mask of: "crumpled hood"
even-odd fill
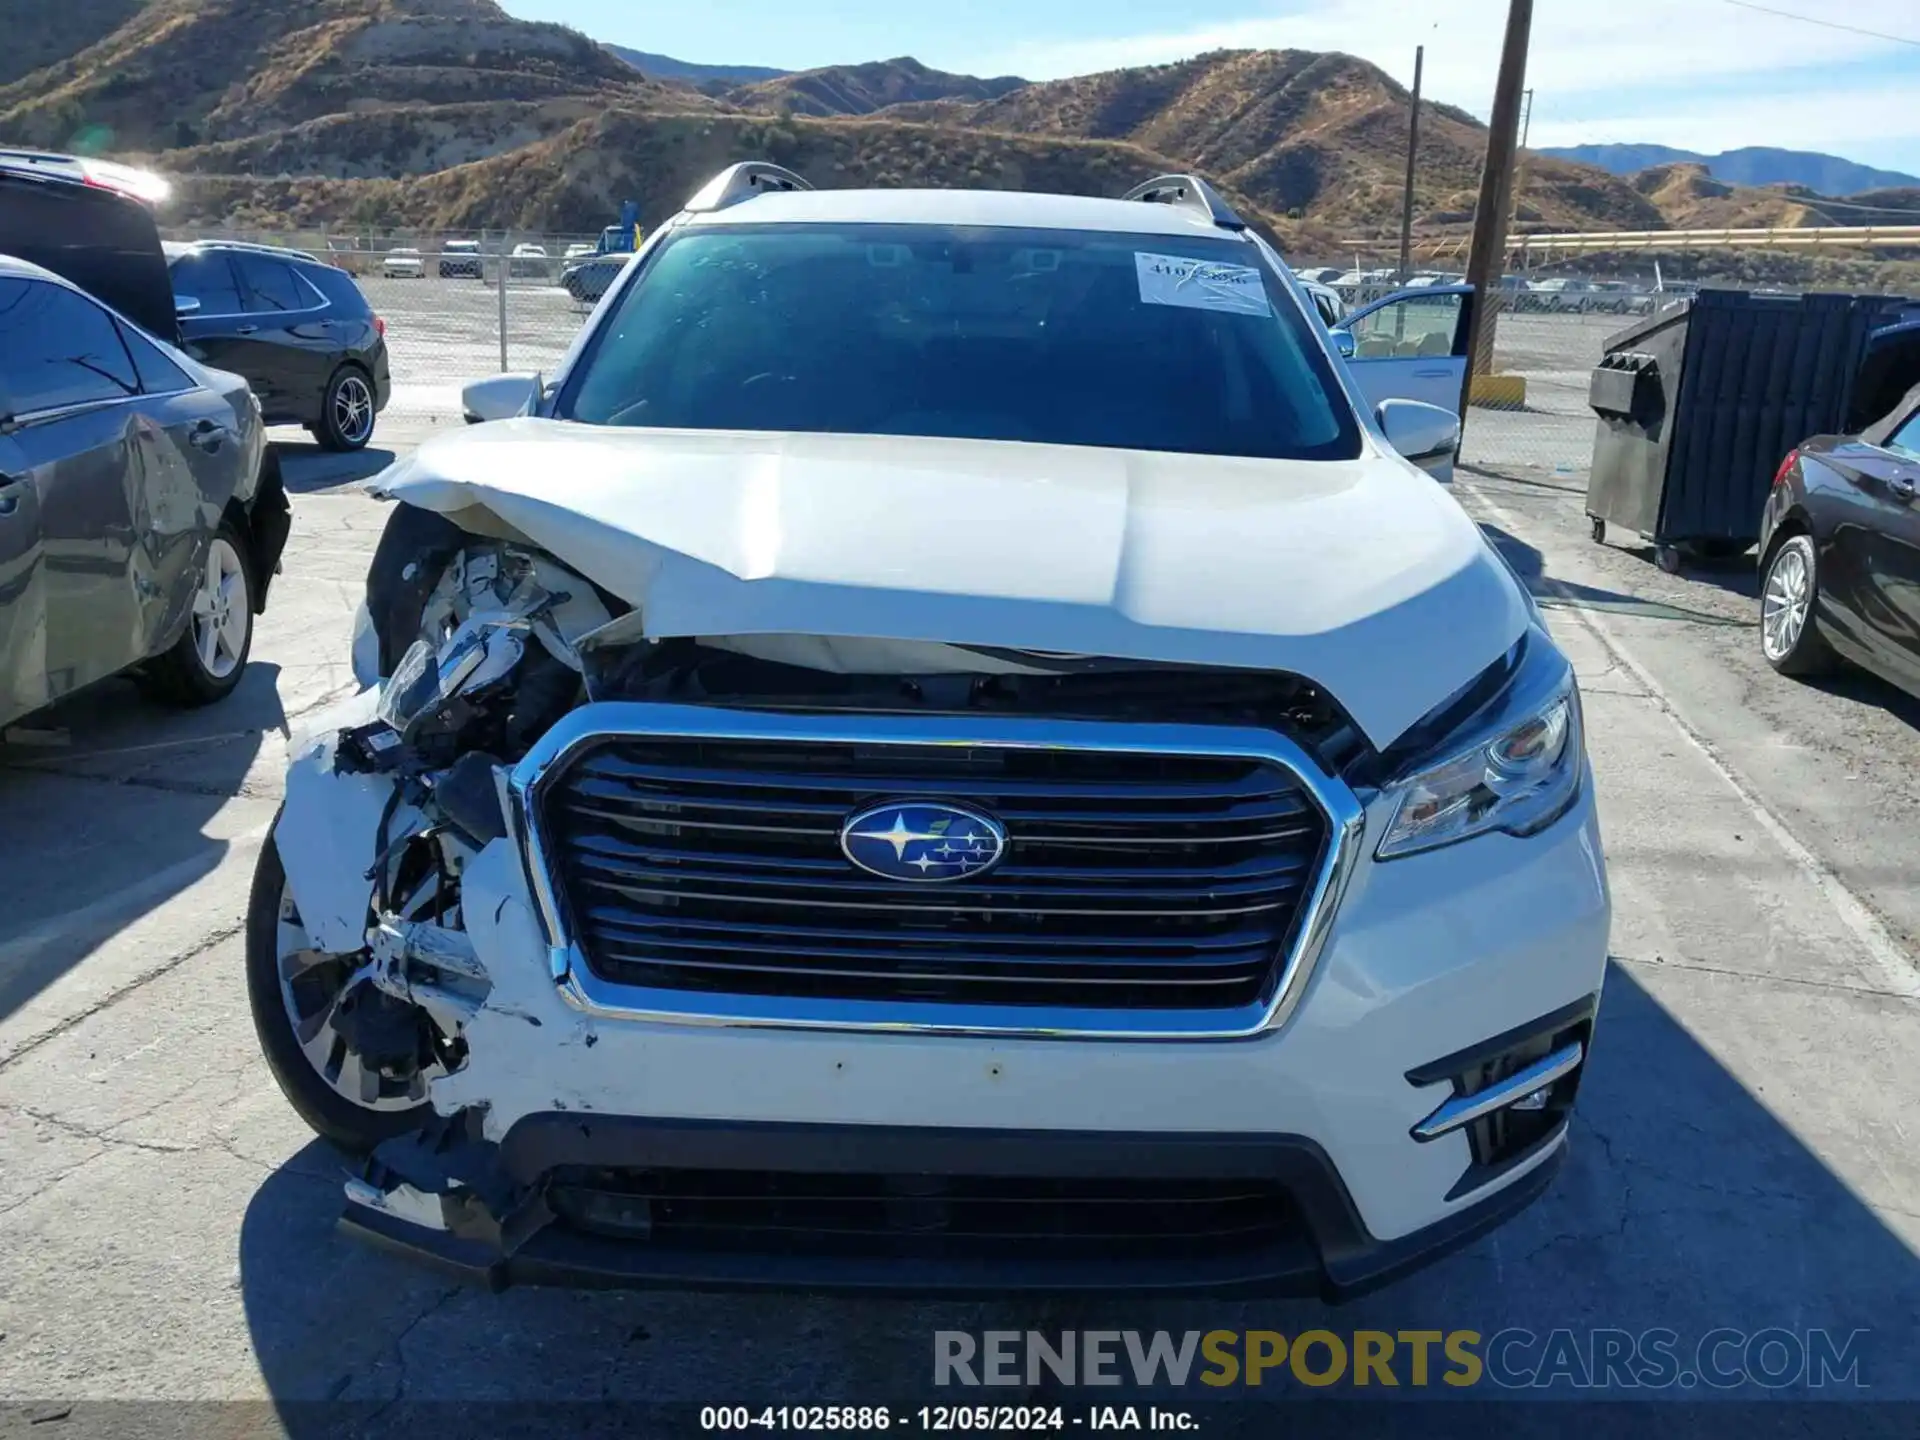
[[[617,429],[529,418],[480,425],[439,435],[372,481],[371,489],[484,531],[504,524],[638,608],[648,636],[788,634],[877,637],[1290,671],[1324,686],[1376,745],[1385,745],[1510,648],[1530,619],[1521,588],[1446,490],[1398,459],[1372,450],[1356,462],[1290,462],[937,438]]]

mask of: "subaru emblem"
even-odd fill
[[[1007,841],[1004,826],[980,812],[941,802],[891,801],[862,810],[846,820],[839,831],[842,851],[856,867],[886,879],[915,882],[942,882],[962,879],[991,870],[1004,857]]]

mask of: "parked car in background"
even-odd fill
[[[132,318],[137,312],[173,324],[173,302],[157,228],[142,199],[97,177],[66,179],[43,167],[13,167],[0,157],[0,726],[102,679],[128,670],[154,694],[192,706],[220,699],[239,683],[290,525],[288,504],[257,401],[242,376],[207,368]],[[123,307],[106,305],[79,280],[105,275]],[[60,271],[18,257],[23,253],[46,255]]]
[[[1760,539],[1760,642],[1765,659],[1782,674],[1806,676],[1831,668],[1836,658],[1854,662],[1920,698],[1920,385],[1914,387],[1886,414],[1854,435],[1820,436],[1805,441],[1783,460],[1763,510]]]
[[[1347,311],[1347,305],[1339,291],[1327,284],[1299,276],[1300,284],[1322,322],[1330,328],[1340,324]]]
[[[537,243],[523,242],[514,246],[509,260],[509,273],[514,276],[545,277],[551,274],[551,260],[545,248]]]
[[[585,242],[574,242],[567,245],[562,258],[566,261],[571,261],[595,254],[597,250],[593,244]]]
[[[448,240],[443,243],[438,262],[438,274],[440,278],[483,278],[483,261],[479,242],[472,240]]]
[[[384,325],[349,274],[300,252],[220,240],[165,246],[184,347],[200,361],[245,375],[259,399],[267,424],[301,424],[328,450],[349,451],[364,447],[374,434],[375,418],[390,396],[390,372]]]
[[[591,254],[566,265],[562,270],[560,284],[572,298],[581,303],[597,302],[612,282],[632,258],[631,254]]]
[[[425,263],[420,250],[413,248],[399,248],[387,251],[382,259],[381,272],[384,278],[425,278]]]
[[[1346,273],[1341,267],[1306,267],[1294,270],[1295,275],[1303,281],[1326,285],[1331,285]]]

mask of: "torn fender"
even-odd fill
[[[1530,623],[1527,595],[1456,502],[1426,477],[1368,441],[1356,460],[1296,462],[923,437],[622,429],[526,417],[440,434],[381,475],[377,490],[479,534],[528,541],[635,607],[648,636],[799,635],[930,642],[1284,671],[1327,689],[1375,744],[1384,746],[1505,653]]]
[[[321,714],[295,748],[287,775],[285,800],[273,835],[293,899],[315,948],[334,954],[350,954],[365,947],[374,885],[368,874],[376,859],[381,816],[393,792],[394,776],[343,772],[334,768],[338,732],[371,722],[380,691],[366,690]],[[394,834],[419,821],[419,811],[403,804],[391,819]]]

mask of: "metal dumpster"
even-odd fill
[[[1598,417],[1586,506],[1596,541],[1614,524],[1653,539],[1660,568],[1676,571],[1683,551],[1709,556],[1733,556],[1755,544],[1764,501],[1774,472],[1785,453],[1810,435],[1843,430],[1869,336],[1912,303],[1895,297],[1834,294],[1787,295],[1706,289],[1612,335],[1590,381],[1589,404]]]

